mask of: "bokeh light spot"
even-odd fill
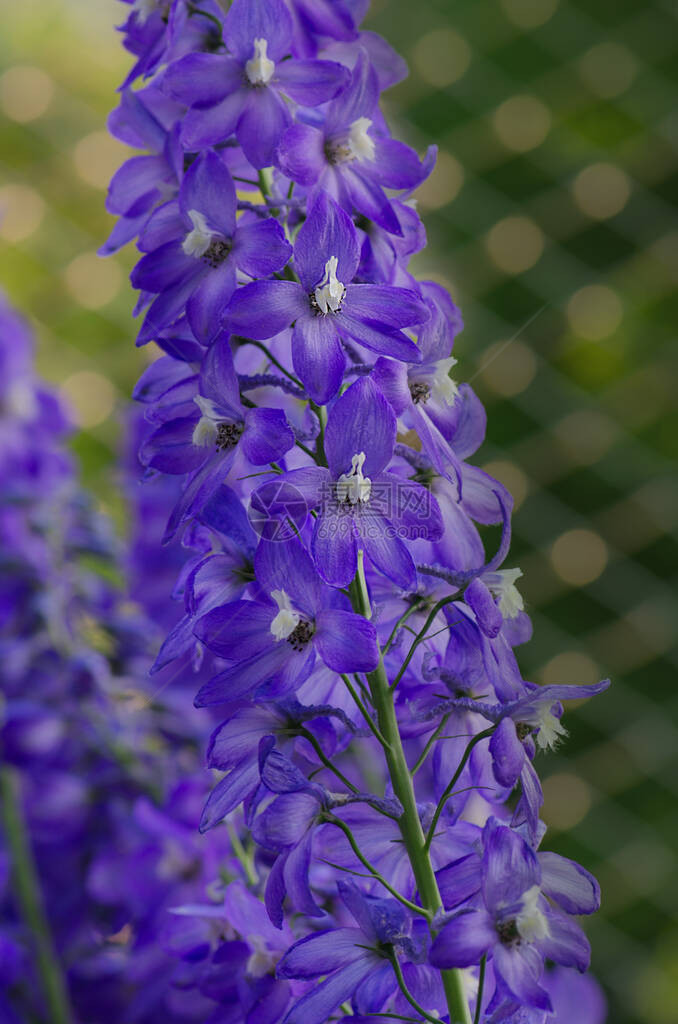
[[[631,51],[621,44],[610,42],[605,42],[593,47],[580,58],[579,71],[582,78],[592,91],[602,99],[611,99],[625,92],[631,85],[637,73],[637,60]]]
[[[416,194],[418,202],[424,207],[432,210],[441,208],[456,198],[463,185],[464,179],[464,171],[458,160],[450,154],[444,151],[439,151],[435,167],[431,175],[419,188]]]
[[[529,491],[529,481],[523,470],[516,464],[507,460],[498,460],[487,463],[482,467],[484,471],[504,485],[512,495],[514,502],[514,510],[518,509],[523,503]]]
[[[521,216],[511,216],[501,220],[494,225],[486,237],[486,245],[490,258],[497,267],[508,274],[519,274],[535,265],[541,257],[544,247],[544,240],[542,231],[532,219]]]
[[[87,309],[94,310],[100,309],[113,299],[121,286],[122,276],[118,265],[112,260],[103,260],[94,252],[85,252],[77,256],[65,269],[64,276],[68,290],[80,305]]]
[[[54,86],[52,80],[44,70],[31,66],[17,65],[6,70],[0,79],[0,105],[8,118],[19,123],[28,123],[38,118],[47,110],[54,95]]]
[[[521,341],[516,340],[509,343],[502,341],[495,343],[484,353],[482,368],[482,376],[487,385],[498,394],[507,397],[512,397],[524,391],[532,383],[537,371],[537,364],[535,356],[529,347]]]
[[[541,671],[540,680],[544,685],[581,684],[586,684],[599,681],[600,672],[596,663],[585,654],[577,651],[565,651],[557,655],[548,662]]]
[[[111,137],[108,133],[101,131],[96,131],[80,139],[75,146],[73,152],[73,160],[77,174],[83,181],[95,188],[100,189],[107,188],[112,175],[129,155],[129,150],[121,143]]]
[[[61,391],[73,410],[77,424],[80,428],[88,429],[104,422],[110,415],[114,409],[116,393],[114,387],[106,377],[94,371],[84,370],[75,373],[66,379],[61,386]]]
[[[574,586],[584,586],[599,578],[605,570],[608,560],[608,551],[604,540],[595,532],[585,529],[574,529],[562,534],[554,543],[551,550],[551,562],[556,573],[563,581]]]
[[[9,184],[0,188],[0,236],[6,241],[14,243],[21,241],[33,234],[40,227],[45,211],[45,204],[39,193],[29,186],[21,184]]]
[[[522,29],[532,29],[546,23],[555,14],[560,0],[501,0],[501,5],[510,21]]]
[[[413,53],[414,63],[419,74],[426,82],[438,88],[444,88],[461,78],[468,68],[471,60],[471,48],[464,38],[452,29],[439,29],[421,37],[416,44]]]
[[[494,131],[505,146],[517,152],[526,152],[540,145],[548,134],[551,124],[551,115],[544,103],[531,95],[518,95],[509,98],[496,109],[492,118]]]
[[[614,290],[605,285],[588,285],[573,294],[567,305],[567,316],[573,331],[582,338],[593,341],[599,340],[613,334],[620,325],[623,315],[622,301]]]
[[[619,427],[611,418],[598,411],[585,409],[573,412],[558,422],[554,428],[555,435],[571,460],[580,465],[593,465],[604,455],[619,437]]]
[[[590,217],[601,220],[613,217],[621,211],[628,202],[631,192],[631,184],[628,175],[620,168],[613,164],[605,163],[596,163],[582,170],[573,181],[572,189],[575,200],[580,209]]]
[[[546,779],[543,784],[544,798],[543,818],[548,826],[562,830],[571,829],[580,823],[590,810],[592,803],[592,796],[590,788],[584,780],[575,775],[568,773],[557,773]]]

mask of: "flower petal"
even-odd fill
[[[350,216],[335,203],[326,192],[321,191],[312,205],[307,218],[298,233],[294,248],[295,266],[302,284],[309,293],[324,279],[326,262],[332,257],[337,257],[336,277],[347,287],[356,275],[360,258],[360,249],[357,233]]]
[[[570,914],[591,914],[600,908],[600,886],[592,874],[575,862],[553,852],[543,852],[538,854],[542,875],[542,891]]]
[[[326,665],[337,672],[368,672],[375,669],[379,661],[379,654],[376,642],[376,632],[374,626],[362,616],[346,611],[329,609],[319,614],[316,620],[316,631],[313,641]]]
[[[273,280],[275,281],[257,281],[237,289],[224,316],[223,323],[231,333],[239,334],[258,340],[264,340],[272,337],[291,325],[298,317],[308,312],[309,308],[308,298],[302,286],[294,282]]]
[[[311,399],[319,405],[325,405],[338,392],[343,380],[343,375],[346,364],[346,358],[332,316],[301,316],[295,326],[292,338],[292,356],[294,370],[304,385]]]
[[[220,232],[225,238],[230,239],[235,230],[237,202],[234,183],[229,172],[220,158],[211,151],[198,156],[191,165],[185,175],[179,193],[179,203],[182,214],[190,222],[189,213],[192,209],[204,215],[210,227]]]
[[[274,80],[284,94],[300,104],[313,107],[326,102],[334,97],[347,85],[350,76],[347,68],[337,62],[321,60],[292,59],[279,64],[276,70]]]
[[[456,916],[444,926],[432,944],[429,956],[430,963],[435,967],[443,969],[455,967],[466,967],[479,963],[482,956],[494,947],[497,941],[497,934],[490,916],[483,910],[473,910]]]
[[[370,478],[379,474],[392,458],[397,429],[395,414],[382,392],[369,377],[364,377],[352,384],[333,406],[329,414],[325,437],[325,450],[329,466],[335,478],[350,471],[353,455],[364,451],[366,457],[363,467],[363,475]]]
[[[239,226],[235,234],[232,254],[237,266],[247,274],[253,277],[266,277],[285,266],[292,253],[292,248],[286,240],[281,226],[274,218],[266,219]]]
[[[284,131],[291,123],[292,118],[287,106],[274,90],[267,87],[251,89],[249,98],[237,126],[236,134],[247,160],[256,168],[268,167],[274,162],[276,150]]]

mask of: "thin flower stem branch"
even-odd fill
[[[396,688],[403,676],[412,659],[417,648],[427,637],[428,631],[434,620],[443,607],[459,598],[460,593],[455,593],[454,595],[450,595],[438,601],[431,610],[422,628],[417,635],[408,652],[392,684],[392,689]]]
[[[421,1006],[410,992],[408,988],[402,972],[402,969],[395,953],[390,960],[395,974],[398,985],[403,995],[416,1012],[419,1013],[424,1020],[433,1024],[440,1024],[440,1018],[429,1013]]]
[[[382,650],[384,657],[388,653],[395,639],[398,632],[403,626],[409,618],[421,608],[421,601],[417,600],[402,614],[396,622]]]
[[[186,6],[190,16],[191,15],[199,15],[211,21],[219,31],[219,38],[222,39],[223,26],[216,16],[188,2]]]
[[[379,666],[367,676],[380,730],[387,741],[384,750],[394,795],[400,800],[403,811],[398,823],[409,858],[422,905],[430,914],[429,926],[433,938],[438,933],[432,923],[435,914],[443,905],[420,818],[412,779],[403,748],[394,702],[394,691],[389,682],[382,655]],[[472,1024],[459,972],[455,969],[441,970],[441,978],[447,1001],[450,1024]],[[371,612],[362,560],[359,560],[355,583],[352,592],[354,610],[368,618]],[[432,622],[441,603],[437,603],[429,617]],[[426,633],[430,625],[428,619],[422,634]]]
[[[317,739],[310,730],[303,728],[300,731],[300,735],[310,743],[324,767],[331,771],[348,789],[355,794],[359,792],[358,788],[337,768],[332,763],[325,755]]]
[[[449,714],[443,717],[437,727],[429,738],[423,750],[411,771],[412,778],[418,772],[426,760],[434,743],[440,738],[443,731],[449,718]]]
[[[470,741],[467,746],[460,762],[451,780],[442,795],[435,810],[426,838],[425,844],[425,848],[429,850],[440,817],[447,801],[453,793],[454,787],[462,773],[474,748],[478,743],[492,735],[495,727],[494,726],[474,736]]]
[[[338,827],[345,835],[353,852],[374,879],[378,881],[390,894],[413,913],[430,921],[431,914],[424,908],[411,901],[396,890],[371,863],[362,852],[349,826],[341,819],[332,814],[326,813],[325,821]]]
[[[481,959],[480,964],[478,987],[476,1005],[473,1024],[480,1024],[482,1008],[482,1004],[487,956],[483,955]]]
[[[243,337],[236,339],[245,344],[252,345],[263,351],[272,364],[293,382],[298,388],[303,389],[303,386],[297,377],[290,373],[276,357],[272,354],[267,346],[258,340]]]
[[[349,677],[341,673],[341,677],[348,689],[350,694],[369,728],[384,749],[387,745],[387,742],[358,695]]]
[[[3,826],[11,857],[16,889],[17,902],[35,948],[37,968],[49,1013],[50,1024],[72,1024],[73,1016],[66,985],[61,969],[42,902],[42,897],[34,859],[23,818],[14,774],[8,765],[0,768],[0,800]]]
[[[250,884],[256,886],[260,880],[255,869],[252,856],[247,851],[243,845],[239,836],[233,825],[229,822],[227,826],[232,849],[244,870]]]

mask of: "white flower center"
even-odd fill
[[[530,723],[538,727],[536,742],[541,749],[554,749],[562,738],[568,735],[567,731],[558,717],[551,712],[552,703],[545,702],[538,705],[535,711],[530,717]]]
[[[275,71],[275,64],[267,55],[267,40],[264,38],[256,38],[254,41],[254,54],[252,58],[246,62],[245,68],[248,79],[252,85],[267,85]]]
[[[340,503],[347,502],[352,505],[369,501],[371,493],[371,479],[364,476],[362,470],[366,457],[364,451],[352,456],[352,466],[349,473],[340,475],[336,485],[337,498]]]
[[[195,395],[194,400],[202,414],[200,419],[193,430],[192,438],[192,442],[195,446],[202,447],[208,447],[212,445],[216,442],[218,431],[218,423],[223,418],[219,416],[213,401],[200,395]]]
[[[193,229],[187,234],[182,244],[183,252],[187,255],[197,258],[202,258],[210,246],[212,239],[216,233],[209,228],[203,214],[196,210],[189,210],[188,215],[193,225]]]
[[[330,312],[335,313],[339,311],[346,291],[344,284],[338,280],[336,274],[338,263],[338,257],[333,256],[325,263],[325,273],[321,282],[315,289],[314,294],[317,305],[321,312],[326,315]]]
[[[279,611],[271,622],[270,631],[277,642],[288,638],[294,631],[299,624],[301,616],[292,609],[289,597],[284,590],[275,590],[271,592],[271,596],[278,606]]]
[[[157,5],[157,0],[135,0],[131,11],[137,15],[137,23],[144,24],[145,22],[155,10]]]
[[[347,140],[347,144],[352,158],[361,161],[366,160],[372,162],[375,160],[375,143],[367,133],[372,124],[372,120],[362,116],[352,123],[350,127]]]
[[[266,947],[264,941],[258,936],[248,936],[247,940],[253,951],[247,961],[245,971],[246,975],[253,978],[260,978],[270,974],[274,973],[278,958],[270,951]]]
[[[500,570],[487,575],[484,580],[490,591],[499,601],[499,608],[503,616],[507,618],[515,618],[524,608],[524,601],[515,583],[523,574],[519,568]]]
[[[534,886],[525,892],[522,898],[522,908],[516,919],[516,927],[522,939],[529,943],[545,938],[550,934],[548,922],[538,905],[540,894],[540,886]]]
[[[458,362],[454,357],[438,360],[434,377],[432,383],[432,391],[433,397],[449,405],[453,404],[458,394],[458,387],[456,383],[449,375],[451,368]]]

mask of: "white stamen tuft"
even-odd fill
[[[254,54],[252,58],[246,62],[245,68],[248,79],[252,85],[267,85],[273,76],[275,69],[275,64],[267,55],[267,40],[264,38],[256,38],[254,41]]]
[[[284,590],[275,590],[271,592],[271,596],[278,606],[279,611],[271,622],[270,631],[273,635],[276,641],[287,639],[291,635],[298,625],[300,621],[300,615],[292,609],[289,597]]]
[[[372,162],[375,160],[375,143],[367,133],[372,124],[371,120],[365,117],[360,117],[351,124],[348,135],[347,142],[352,158],[361,161],[366,160]]]
[[[534,886],[525,892],[522,898],[522,908],[516,919],[516,927],[522,939],[529,943],[546,938],[550,933],[547,919],[538,905],[540,894],[540,886]]]
[[[208,226],[204,216],[201,212],[194,210],[189,210],[188,215],[193,225],[193,229],[187,234],[182,244],[183,252],[187,255],[197,258],[201,258],[206,252],[209,247],[216,232],[212,231]]]
[[[524,575],[519,568],[498,570],[484,577],[484,581],[491,592],[499,601],[499,609],[504,617],[513,619],[524,609],[524,602],[522,596],[516,586],[516,581]]]
[[[333,255],[325,264],[325,273],[321,283],[314,289],[315,300],[321,312],[326,315],[330,312],[335,313],[339,311],[346,292],[344,284],[336,278],[336,273],[339,259]]]
[[[215,405],[213,401],[200,395],[195,395],[194,400],[200,410],[202,415],[195,427],[192,436],[192,443],[199,447],[208,447],[215,443],[217,436],[217,424],[221,418],[217,412]]]
[[[368,502],[371,494],[371,482],[370,478],[363,476],[362,470],[366,457],[364,451],[352,456],[352,467],[348,474],[342,474],[337,481],[336,488],[337,497],[340,503],[347,502],[352,505]]]
[[[458,387],[456,383],[449,375],[450,370],[458,361],[453,357],[439,360],[436,365],[436,371],[432,383],[432,391],[433,397],[449,405],[453,404],[458,394]]]
[[[530,718],[530,724],[535,724],[538,728],[536,739],[537,745],[542,749],[554,749],[563,737],[569,735],[558,717],[553,714],[551,710],[552,705],[549,701],[539,704],[535,712]]]

